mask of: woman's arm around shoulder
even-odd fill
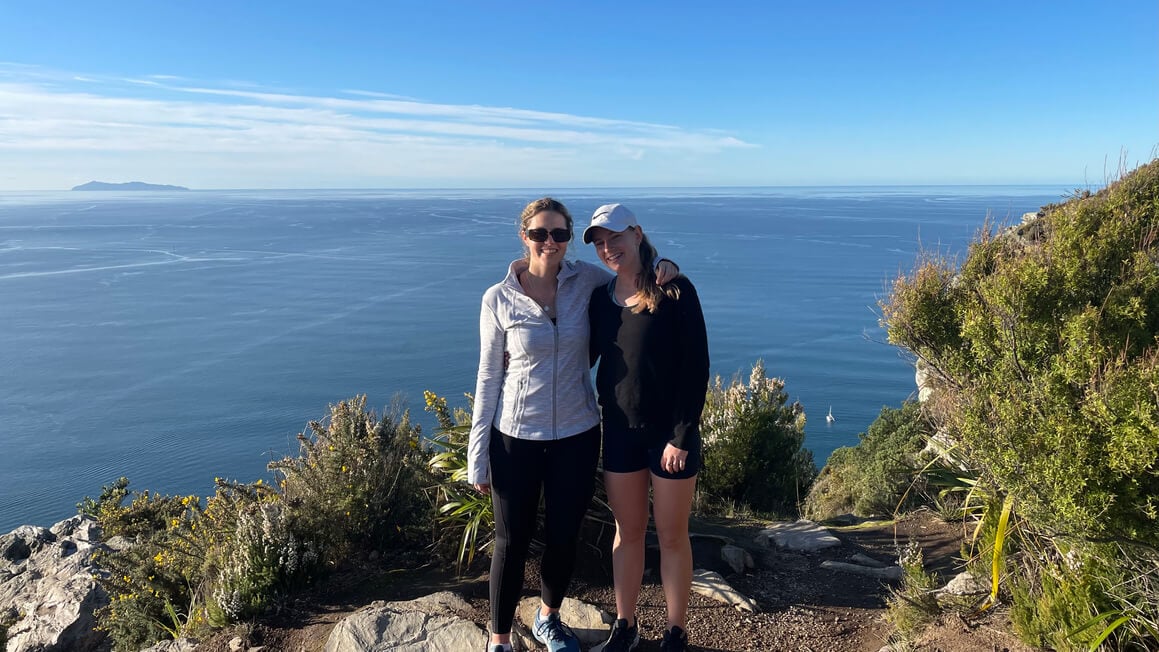
[[[672,443],[678,448],[685,448],[690,437],[699,437],[699,424],[705,402],[710,370],[709,354],[705,321],[697,292],[690,280],[683,276],[674,281],[680,289],[680,295],[676,302],[678,325],[678,345],[680,394],[677,398],[680,409]]]

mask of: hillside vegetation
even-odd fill
[[[982,519],[975,560],[999,580],[993,598],[1011,601],[1016,628],[1029,643],[1061,649],[1157,649],[1159,642],[1159,308],[1159,161],[1152,161],[1094,195],[1084,191],[1006,230],[987,223],[960,264],[937,254],[926,255],[913,270],[897,279],[882,307],[890,342],[907,350],[929,369],[934,392],[923,408],[943,441],[942,465],[969,485],[969,499]]]

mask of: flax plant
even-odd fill
[[[494,525],[494,514],[490,495],[481,494],[468,485],[468,467],[467,450],[469,441],[471,396],[467,395],[468,407],[451,410],[445,398],[426,390],[424,394],[425,409],[435,415],[439,427],[429,443],[433,453],[428,462],[429,468],[441,480],[434,488],[437,496],[439,520],[447,531],[455,533],[457,570],[461,572],[472,563],[478,550],[489,544]]]

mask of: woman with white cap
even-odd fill
[[[511,652],[511,625],[523,585],[525,560],[534,531],[541,492],[544,500],[545,531],[541,567],[541,602],[531,632],[551,652],[579,652],[578,642],[558,613],[573,572],[581,522],[591,502],[600,444],[599,414],[590,382],[588,305],[593,288],[606,284],[609,273],[589,263],[564,259],[574,228],[567,207],[550,197],[528,203],[519,219],[519,234],[526,256],[512,263],[506,278],[484,292],[480,317],[480,357],[468,451],[468,481],[479,491],[492,495],[496,530],[490,577],[491,633],[488,652]],[[679,273],[670,261],[660,265],[660,276],[666,279]]]
[[[683,276],[658,286],[652,266],[656,253],[630,210],[618,203],[599,207],[582,238],[595,246],[598,257],[616,276],[607,284],[593,291],[589,313],[593,359],[599,359],[596,383],[602,415],[605,485],[617,527],[612,553],[617,615],[603,652],[627,652],[640,642],[635,611],[643,574],[645,533],[649,515],[649,487],[652,494],[652,509],[661,550],[661,576],[669,621],[659,648],[663,652],[682,652],[687,649],[686,620],[692,576],[692,556],[687,526],[701,458],[699,426],[709,378],[709,357],[705,323],[695,287]]]

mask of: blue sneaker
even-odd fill
[[[533,630],[533,634],[537,641],[546,646],[549,652],[580,652],[578,640],[570,628],[562,623],[558,612],[542,617],[539,609],[537,608]]]

